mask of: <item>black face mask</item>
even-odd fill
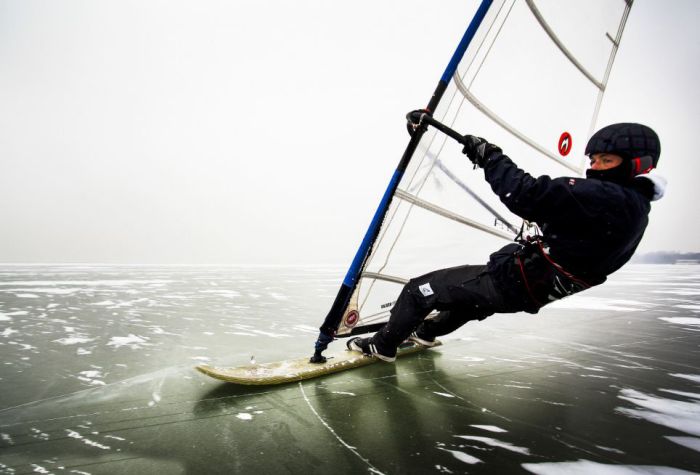
[[[623,185],[629,184],[633,181],[632,168],[632,163],[628,160],[624,160],[621,164],[616,167],[605,170],[596,170],[590,169],[586,170],[586,177],[596,179],[603,181],[607,181]]]

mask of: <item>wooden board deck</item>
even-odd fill
[[[300,358],[266,363],[252,364],[235,367],[217,367],[203,364],[195,367],[202,373],[219,380],[241,385],[273,385],[304,380],[326,375],[375,363],[381,360],[374,357],[363,355],[358,352],[345,350],[340,352],[327,355],[327,362],[319,364],[309,362],[309,356]],[[398,348],[397,357],[418,352],[429,348],[408,341]],[[436,346],[440,346],[439,340]]]

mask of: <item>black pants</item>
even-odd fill
[[[495,313],[510,313],[522,310],[519,306],[506,301],[499,290],[495,287],[492,277],[487,271],[485,266],[466,265],[435,271],[409,281],[404,287],[392,309],[389,321],[373,338],[373,342],[381,348],[396,348],[422,323],[421,334],[428,336],[440,336],[450,333],[471,320],[482,320]],[[440,312],[436,318],[424,320],[434,309]]]

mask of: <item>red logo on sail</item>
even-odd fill
[[[564,156],[568,155],[571,150],[572,146],[572,136],[567,132],[563,132],[559,140],[558,148],[560,155]]]
[[[359,313],[355,310],[351,310],[347,315],[345,318],[345,325],[350,328],[354,327],[357,323],[359,319]]]

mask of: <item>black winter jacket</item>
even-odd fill
[[[529,221],[535,222],[541,227],[543,244],[549,248],[549,256],[566,271],[590,285],[596,285],[604,282],[607,276],[618,269],[631,258],[641,239],[647,225],[651,198],[642,188],[634,185],[641,180],[632,180],[629,186],[596,179],[542,176],[536,179],[519,168],[506,155],[498,154],[490,158],[485,167],[485,177],[492,189],[512,212]],[[521,250],[519,245],[511,244],[492,255],[488,267],[498,285],[507,294],[523,296],[523,272],[513,255]],[[534,311],[546,302],[541,302],[525,310]],[[537,266],[550,265],[545,258]]]

